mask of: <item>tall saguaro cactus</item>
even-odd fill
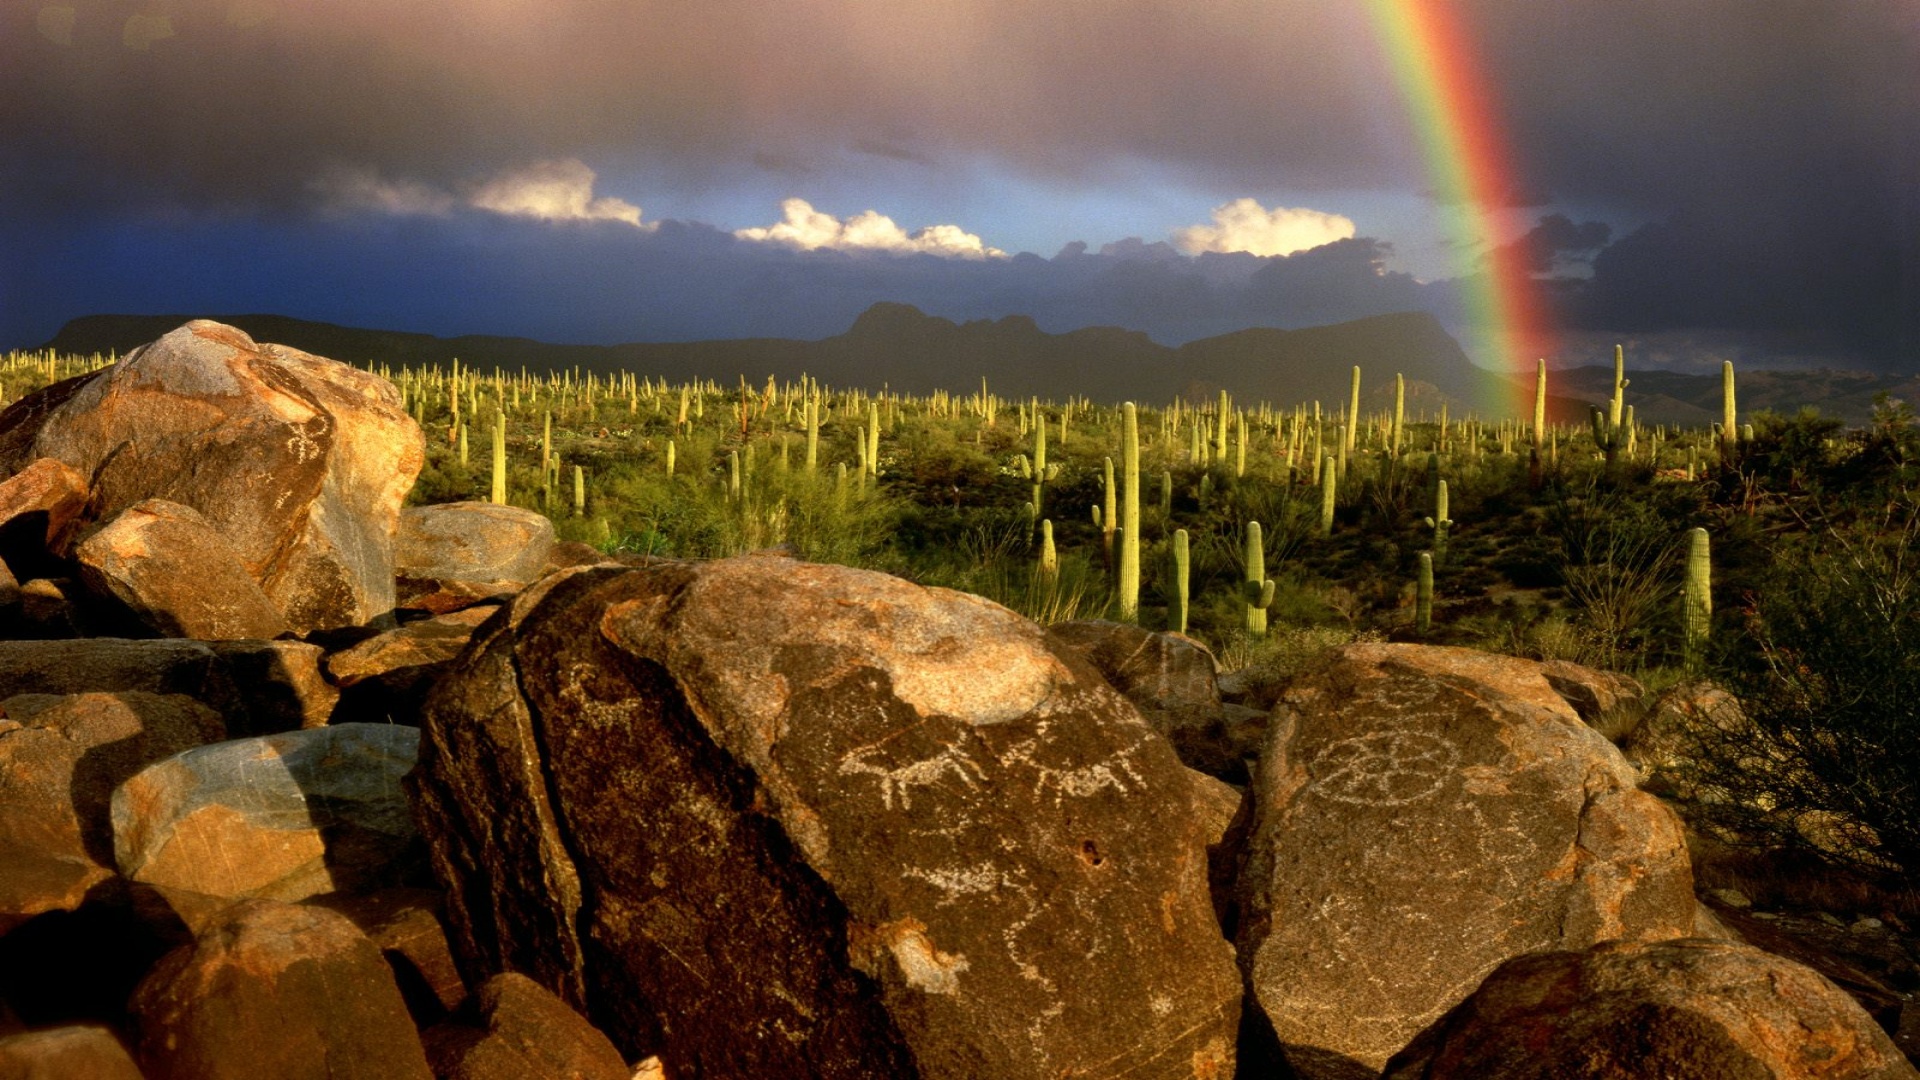
[[[1137,408],[1133,401],[1123,404],[1122,419],[1122,520],[1121,524],[1118,583],[1118,600],[1120,621],[1135,622],[1138,616],[1140,577],[1141,514],[1140,509],[1140,477]]]
[[[1421,552],[1418,556],[1418,574],[1416,584],[1415,630],[1418,636],[1425,637],[1430,633],[1431,627],[1434,580],[1433,579],[1433,555],[1429,552]]]
[[[1359,414],[1361,379],[1361,368],[1356,364],[1352,369],[1351,378],[1349,408],[1346,418],[1342,451],[1342,460],[1351,455],[1356,448],[1356,436],[1359,425]]]
[[[506,505],[507,499],[506,421],[503,411],[496,410],[496,415],[492,438],[492,470],[490,494],[490,501],[495,504]]]
[[[1711,594],[1711,559],[1709,533],[1703,528],[1694,528],[1688,532],[1688,549],[1682,599],[1686,654],[1690,663],[1697,666],[1703,656],[1710,633],[1712,607]]]
[[[1543,449],[1545,441],[1547,384],[1547,371],[1544,357],[1537,360],[1535,393],[1533,406],[1532,427],[1532,446],[1536,454]]]
[[[1453,522],[1448,515],[1449,505],[1449,496],[1447,480],[1441,479],[1436,482],[1434,493],[1434,514],[1424,520],[1433,529],[1433,545],[1432,554],[1435,561],[1444,562],[1449,535]]]
[[[1188,626],[1190,586],[1190,544],[1188,531],[1181,529],[1173,534],[1169,557],[1172,587],[1170,591],[1168,613],[1168,629],[1177,633],[1185,633]]]
[[[1337,472],[1336,461],[1333,455],[1328,455],[1323,458],[1320,476],[1321,497],[1320,516],[1320,535],[1330,537],[1333,527],[1335,514],[1337,490]]]
[[[1736,405],[1734,368],[1731,360],[1723,360],[1722,372],[1722,443],[1723,451],[1730,454],[1740,439],[1740,435],[1736,423]]]
[[[1257,521],[1248,521],[1246,528],[1244,563],[1243,599],[1245,603],[1245,627],[1250,636],[1263,637],[1267,630],[1267,610],[1273,600],[1276,586],[1273,580],[1265,576],[1264,559],[1264,543],[1261,524]]]

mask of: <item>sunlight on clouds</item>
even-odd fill
[[[397,215],[422,215],[441,216],[450,213],[458,203],[452,196],[419,181],[384,179],[375,169],[340,167],[329,171],[313,184],[330,209],[338,211],[369,211]]]
[[[613,220],[644,228],[641,208],[618,198],[592,196],[596,173],[577,158],[539,163],[501,176],[477,190],[469,201],[472,206],[497,213],[551,220]]]
[[[768,227],[737,229],[733,235],[744,240],[781,243],[807,250],[819,249],[885,251],[899,253],[922,253],[974,259],[1006,257],[1003,251],[985,245],[980,237],[953,225],[934,225],[909,234],[890,218],[869,209],[842,222],[833,215],[817,211],[804,199],[790,198],[782,202],[784,220]]]
[[[1355,223],[1345,216],[1301,208],[1277,207],[1269,212],[1252,198],[1242,198],[1214,208],[1211,225],[1197,225],[1175,230],[1172,237],[1176,246],[1186,254],[1244,252],[1259,256],[1287,255],[1355,236]]]

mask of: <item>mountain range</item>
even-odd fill
[[[1267,401],[1283,407],[1316,400],[1331,412],[1347,401],[1352,367],[1363,371],[1363,408],[1389,407],[1395,373],[1407,380],[1409,413],[1430,416],[1446,401],[1453,415],[1507,416],[1521,411],[1532,398],[1532,376],[1508,377],[1476,366],[1432,315],[1408,312],[1296,330],[1253,328],[1169,347],[1139,332],[1104,326],[1050,334],[1025,315],[957,323],[904,304],[879,303],[864,311],[844,334],[817,340],[761,339],[572,346],[497,335],[450,337],[345,327],[275,315],[213,315],[256,338],[348,362],[393,366],[446,365],[456,358],[474,370],[631,372],[670,380],[709,379],[727,385],[810,374],[824,384],[925,394],[937,390],[973,393],[984,377],[990,390],[1006,399],[1083,397],[1097,402],[1201,400],[1227,389],[1239,402]],[[1876,393],[1920,401],[1920,376],[1772,370],[1738,372],[1741,417],[1763,408],[1789,414],[1808,404],[1857,425],[1870,418]],[[1674,372],[1629,370],[1627,399],[1642,422],[1704,425],[1720,417],[1720,378]],[[180,325],[193,316],[97,315],[70,320],[44,348],[69,353],[124,353]],[[1611,392],[1611,367],[1586,367],[1550,372],[1549,413],[1558,422],[1584,422],[1591,403],[1605,403]]]

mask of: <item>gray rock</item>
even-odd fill
[[[1692,932],[1696,907],[1681,822],[1664,804],[1634,787],[1632,770],[1613,746],[1583,722],[1548,682],[1537,663],[1454,648],[1369,644],[1336,650],[1327,665],[1294,681],[1278,705],[1255,791],[1256,819],[1242,886],[1238,940],[1254,999],[1267,1014],[1294,1068],[1308,1079],[1372,1076],[1407,1040],[1465,997],[1492,969],[1515,955],[1546,949],[1581,948],[1602,940],[1672,938]]]
[[[445,600],[439,605],[423,603],[423,599],[441,594],[451,597],[465,592],[480,597],[515,591],[538,579],[547,569],[554,542],[553,525],[543,515],[525,509],[483,502],[462,502],[405,509],[401,515],[396,536],[396,569],[403,606],[445,610]]]
[[[112,796],[114,855],[123,876],[154,889],[189,927],[198,928],[237,898],[261,898],[291,901],[339,890],[364,891],[401,882],[409,873],[417,836],[400,782],[417,757],[418,729],[397,725],[344,724],[204,746],[147,767],[120,786]]]

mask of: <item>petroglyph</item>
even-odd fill
[[[1434,796],[1448,783],[1460,756],[1456,747],[1439,736],[1417,731],[1387,730],[1330,742],[1308,764],[1308,773],[1313,779],[1306,791],[1337,802],[1376,807],[1404,805]]]
[[[980,767],[967,758],[961,747],[949,747],[931,757],[899,766],[876,764],[873,759],[881,755],[880,747],[874,746],[857,751],[841,761],[837,771],[842,775],[869,775],[879,777],[883,802],[887,810],[894,810],[897,796],[900,809],[912,809],[912,792],[919,788],[927,788],[946,781],[955,781],[970,789],[986,777]]]

